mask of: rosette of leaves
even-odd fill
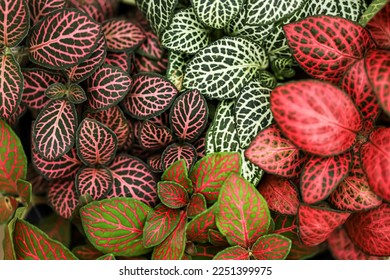
[[[375,26],[389,18],[379,13],[367,26],[368,30],[346,19],[326,16],[309,17],[301,21],[284,26],[289,45],[296,60],[307,73],[318,80],[313,79],[291,82],[277,87],[272,91],[270,100],[272,113],[276,123],[258,133],[245,153],[247,158],[266,172],[297,181],[303,202],[298,208],[298,225],[300,238],[305,245],[314,246],[326,241],[337,227],[345,223],[350,235],[352,220],[358,224],[375,222],[387,228],[384,216],[389,199],[388,184],[390,162],[389,158],[388,123],[379,125],[381,110],[385,116],[389,114],[388,99],[390,52],[385,49],[376,49],[376,39],[381,45],[387,31],[380,32]],[[389,246],[381,230],[367,231],[362,224],[350,238],[365,254],[383,257],[390,255]],[[327,201],[332,206],[314,206],[323,201]],[[356,34],[352,37],[345,35],[344,31]],[[368,32],[375,34],[372,39]],[[339,252],[340,255],[353,253]],[[274,197],[278,191],[273,190]]]

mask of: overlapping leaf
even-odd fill
[[[125,72],[129,73],[131,72],[132,62],[132,56],[125,52],[108,52],[106,55],[104,62],[105,63],[112,66],[116,66],[121,68]]]
[[[213,260],[249,260],[250,258],[249,251],[240,246],[233,246],[219,252],[219,253],[214,256]]]
[[[183,83],[184,87],[190,89],[198,89],[204,95],[209,98],[222,100],[237,97],[242,88],[251,80],[258,71],[264,69],[268,66],[268,62],[265,51],[258,45],[244,38],[232,37],[226,37],[216,41],[207,47],[199,51],[188,64],[186,70]]]
[[[185,206],[189,203],[189,198],[188,193],[184,187],[177,183],[172,181],[162,181],[158,183],[158,195],[162,203],[168,207],[174,209],[181,208]]]
[[[224,248],[229,246],[229,244],[227,240],[224,235],[217,230],[213,229],[209,229],[208,236],[209,234],[209,243],[217,247],[222,247]]]
[[[149,119],[166,111],[172,103],[178,92],[174,85],[161,75],[148,73],[141,73],[133,76],[133,83],[129,93],[123,101],[122,104],[126,112],[130,114],[133,117],[140,120]]]
[[[88,204],[80,209],[81,219],[87,237],[94,247],[103,253],[112,253],[117,256],[135,256],[142,255],[150,250],[138,244],[142,241],[142,234],[147,215],[153,209],[141,202],[131,198],[113,198],[92,202]],[[110,233],[115,230],[115,237]]]
[[[179,160],[184,159],[187,169],[191,169],[192,167],[195,163],[197,158],[197,154],[195,148],[190,144],[185,142],[180,144],[174,143],[165,148],[165,149],[161,157],[163,168],[164,169],[168,168],[171,165],[175,162]]]
[[[279,234],[269,234],[261,237],[256,241],[251,250],[254,258],[258,260],[283,260],[286,258],[290,251],[292,244],[291,240]]]
[[[164,49],[161,45],[159,39],[156,34],[151,31],[151,30],[148,29],[143,31],[146,37],[146,39],[136,51],[136,53],[149,58],[158,60],[162,58],[164,54]]]
[[[388,1],[386,0],[373,0],[361,17],[360,16],[359,22],[362,26],[366,26],[367,23],[385,6]]]
[[[366,27],[369,31],[371,35],[379,47],[385,49],[389,49],[390,47],[390,31],[389,27],[390,23],[389,15],[390,11],[390,3],[388,2],[385,7],[384,7],[367,23]]]
[[[334,83],[338,83],[343,74],[354,63],[358,60],[363,58],[367,50],[376,47],[368,32],[362,27],[353,23],[346,19],[327,16],[316,16],[314,17],[309,17],[298,22],[287,24],[283,28],[292,52],[296,60],[303,69],[313,77],[329,81]]]
[[[362,128],[361,117],[359,112],[349,97],[342,91],[338,88],[330,84],[324,82],[312,80],[303,80],[296,82],[285,84],[274,89],[271,98],[271,107],[273,115],[281,130],[288,139],[297,146],[306,151],[317,155],[328,156],[342,153],[351,147],[356,138],[356,133]]]
[[[207,202],[203,194],[199,193],[196,193],[192,194],[186,210],[188,218],[192,218],[198,215],[207,210]]]
[[[13,47],[19,44],[24,38],[27,34],[29,30],[30,25],[30,21],[29,10],[27,4],[24,0],[18,0],[14,1],[10,0],[5,0],[0,2],[0,46]]]
[[[53,83],[55,84],[51,84],[45,91],[45,94],[48,98],[53,100],[60,99],[65,97],[67,92],[67,87],[62,83]]]
[[[187,225],[186,230],[187,240],[189,241],[203,243],[207,243],[208,241],[208,233],[209,229],[216,229],[215,218],[214,210],[215,211],[216,210],[216,206],[212,206],[192,219]]]
[[[135,55],[134,57],[133,72],[141,73],[142,72],[152,72],[158,74],[164,75],[167,69],[168,61],[166,56],[163,56],[163,58],[158,60],[154,60],[144,56]]]
[[[78,104],[82,103],[87,100],[87,98],[86,93],[85,93],[83,88],[80,86],[76,84],[70,84],[67,89],[68,90],[67,94],[67,98],[71,103]]]
[[[161,154],[160,153],[152,155],[147,158],[147,164],[149,165],[153,172],[157,173],[162,172],[163,172],[163,167],[162,165]]]
[[[104,167],[100,168],[86,167],[79,171],[76,177],[76,182],[75,182],[77,190],[80,196],[87,194],[91,196],[93,200],[98,200],[102,198],[105,194],[109,192],[113,184],[113,178],[110,170]]]
[[[1,196],[0,199],[0,224],[3,224],[8,222],[12,217],[18,205],[18,203],[15,198],[11,197],[5,197]]]
[[[154,124],[150,121],[146,120],[142,124],[139,131],[139,141],[141,145],[144,149],[153,150],[159,149],[164,147],[170,144],[173,140],[173,136],[170,130],[166,127],[158,126]]]
[[[30,182],[23,179],[18,179],[16,183],[16,187],[19,198],[19,200],[23,203],[27,204],[31,203],[32,197],[32,185]]]
[[[310,10],[311,14],[316,15],[323,15],[338,16],[344,18],[349,19],[355,22],[358,20],[361,15],[364,8],[364,1],[360,0],[343,0],[337,1],[325,0],[321,2],[312,2],[310,6]]]
[[[186,65],[190,58],[190,56],[184,53],[172,51],[169,51],[168,58],[169,63],[168,64],[168,68],[166,72],[166,76],[169,81],[180,91],[184,88],[182,86],[185,70]]]
[[[164,173],[162,175],[161,180],[167,181],[171,181],[175,182],[179,184],[187,190],[187,192],[191,193],[192,191],[192,183],[188,176],[188,170],[186,166],[186,163],[184,159],[182,159],[175,162],[165,169]]]
[[[78,195],[76,190],[75,181],[73,180],[66,180],[61,179],[54,181],[50,184],[48,194],[48,200],[50,204],[57,214],[65,219],[69,219],[73,214],[77,206],[78,202]]]
[[[29,52],[31,61],[42,66],[55,69],[67,68],[78,64],[90,56],[97,43],[101,31],[101,27],[87,15],[75,9],[62,9],[50,14],[32,28],[29,33],[27,41],[27,45]]]
[[[65,8],[66,2],[65,0],[29,0],[28,3],[30,13],[30,17],[33,23],[35,24],[46,16],[52,12]]]

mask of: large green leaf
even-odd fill
[[[147,215],[152,210],[149,206],[133,198],[114,198],[95,201],[83,206],[80,210],[82,224],[87,237],[91,244],[100,251],[105,254],[112,253],[116,256],[136,256],[144,254],[151,250],[142,246],[142,234]]]
[[[225,235],[230,244],[242,246],[244,248],[248,248],[254,245],[258,238],[267,233],[270,223],[270,214],[267,203],[260,193],[247,181],[241,177],[236,173],[232,173],[225,181],[217,202],[216,221],[217,226],[220,232]]]
[[[232,37],[226,37],[216,41],[207,47],[199,51],[188,64],[186,70],[183,83],[184,87],[191,89],[197,89],[208,98],[223,100],[237,97],[242,88],[255,76],[258,71],[265,69],[268,65],[268,61],[266,53],[262,47],[244,38]]]
[[[202,24],[198,20],[193,8],[186,8],[188,9],[181,10],[176,13],[172,19],[172,23],[170,25],[164,33],[161,40],[161,44],[165,47],[170,50],[177,51],[189,54],[193,54],[197,52],[201,49],[207,46],[210,42],[210,38],[208,29]]]
[[[387,4],[388,0],[373,0],[361,17],[360,16],[359,23],[360,25],[365,26],[375,15],[377,13]]]

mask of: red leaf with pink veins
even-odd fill
[[[350,96],[362,114],[365,119],[371,118],[376,119],[380,113],[380,107],[377,98],[368,78],[366,71],[365,72],[364,60],[359,60],[349,68],[343,77],[340,85],[343,90]]]
[[[298,224],[299,234],[300,238],[304,244],[310,246],[314,246],[319,244],[325,241],[336,228],[344,223],[350,215],[350,213],[342,212],[328,208],[306,205],[301,204],[298,210]]]
[[[273,124],[259,133],[252,141],[252,142],[245,152],[245,157],[268,173],[288,178],[294,177],[300,174],[302,165],[306,159],[300,152],[300,151],[290,140],[283,136],[277,125]]]
[[[367,211],[352,214],[345,224],[346,231],[354,244],[358,245],[360,249],[367,254],[378,256],[390,256],[390,205],[385,203],[384,203],[377,208]]]
[[[240,246],[232,246],[234,247],[230,247],[218,253],[213,259],[214,260],[250,260],[250,256],[248,250],[245,249]]]
[[[203,194],[199,193],[195,193],[193,194],[192,194],[189,202],[187,206],[187,216],[190,218],[192,218],[206,210],[207,210],[207,203],[205,198]]]
[[[56,180],[51,183],[49,189],[48,195],[48,199],[49,203],[55,211],[60,216],[68,220],[72,215],[78,204],[78,196],[75,184],[75,180]]]
[[[389,18],[390,10],[390,2],[386,2],[388,3],[377,13],[375,15],[367,24],[366,27],[369,31],[374,40],[377,44],[379,48],[385,49],[389,49],[390,47],[390,16]]]
[[[357,246],[355,245],[349,237],[345,229],[342,227],[334,230],[327,240],[330,250],[332,254],[336,259],[341,260],[377,260],[381,259],[380,257],[372,256],[365,253]]]
[[[303,80],[285,84],[274,89],[271,95],[271,109],[274,117],[281,130],[288,139],[297,146],[310,153],[322,156],[328,156],[340,154],[349,149],[355,141],[358,133],[362,128],[362,122],[360,114],[355,105],[347,94],[338,88],[328,83],[314,80]]]
[[[366,173],[369,184],[374,192],[385,200],[390,201],[390,129],[382,127],[375,130],[371,135],[369,141],[362,145],[360,152],[362,165],[363,169]]]
[[[383,110],[390,116],[390,50],[370,50],[365,59],[365,65],[368,77],[372,85],[372,87],[376,95]]]
[[[299,204],[300,204],[297,191],[293,185],[286,179],[277,176],[271,175],[266,175],[260,182],[257,188],[267,202],[269,209],[273,211],[281,214],[292,215],[296,215],[298,211]]]
[[[300,188],[302,196],[302,200],[306,203],[313,204],[327,198],[347,175],[349,171],[352,160],[351,152],[347,152],[340,155],[332,156],[324,158],[322,157],[312,156],[306,163],[302,171],[300,183]]]
[[[288,24],[283,27],[287,40],[289,46],[296,60],[299,64],[307,73],[316,78],[329,81],[336,84],[338,83],[342,76],[350,66],[358,60],[363,58],[367,50],[376,47],[367,30],[361,26],[341,17],[325,16],[321,15],[308,17],[300,21]]]

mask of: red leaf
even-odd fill
[[[0,10],[1,14],[0,21],[0,46],[13,47],[17,46],[24,38],[27,34],[29,30],[30,25],[30,21],[29,10],[27,5],[25,1],[21,0],[4,0],[0,2]]]
[[[140,143],[143,148],[147,150],[155,150],[163,148],[171,143],[173,139],[173,136],[170,130],[166,127],[161,127],[156,125],[151,122],[146,120],[142,124],[139,130],[139,137]]]
[[[250,255],[248,251],[240,246],[232,246],[234,247],[230,247],[218,253],[213,259],[214,260],[248,260],[250,259]]]
[[[85,167],[78,172],[75,183],[79,195],[82,196],[89,194],[93,200],[98,200],[104,197],[107,192],[111,189],[113,182],[113,178],[110,170],[106,168],[97,168]]]
[[[281,133],[278,127],[274,123],[259,133],[252,141],[252,142],[245,152],[245,157],[268,173],[289,178],[297,176],[301,171],[301,167],[306,158],[302,156],[299,149],[286,138]]]
[[[310,153],[323,156],[327,156],[339,154],[349,149],[356,139],[356,133],[362,129],[362,123],[360,114],[350,98],[342,91],[338,88],[328,83],[312,80],[304,80],[285,84],[274,89],[271,95],[271,107],[273,115],[281,130],[295,145]]]
[[[361,26],[341,17],[321,16],[308,17],[298,22],[289,23],[283,27],[289,45],[294,57],[299,64],[307,73],[316,78],[329,81],[337,84],[342,76],[350,66],[358,60],[363,58],[367,50],[376,47],[368,32]]]
[[[319,244],[325,241],[336,228],[344,223],[350,215],[350,213],[337,211],[329,208],[321,208],[323,207],[305,205],[301,204],[298,210],[298,222],[299,234],[302,241],[305,245],[314,246]]]
[[[173,181],[179,184],[186,189],[188,193],[192,193],[192,183],[188,176],[188,170],[185,162],[184,159],[182,159],[177,161],[172,164],[167,168],[165,170],[161,178],[161,180],[168,181]]]
[[[169,181],[162,181],[158,183],[158,195],[160,199],[163,204],[170,208],[176,209],[177,208],[181,208],[185,206],[189,203],[189,198],[188,193],[185,188],[184,188],[179,184],[175,182]]]
[[[312,156],[306,163],[302,171],[300,183],[300,187],[302,199],[305,203],[312,204],[323,200],[327,198],[347,175],[349,171],[352,160],[351,153],[347,152],[340,155],[332,156],[324,158],[315,156]]]
[[[389,18],[390,10],[390,2],[386,2],[388,3],[377,13],[375,15],[367,24],[366,27],[369,31],[374,40],[377,44],[379,48],[385,49],[389,49],[390,47],[390,16]]]
[[[209,229],[217,229],[216,227],[215,220],[215,216],[214,212],[215,207],[210,207],[210,208],[193,218],[188,224],[186,230],[187,240],[190,241],[202,243],[207,243],[208,241],[208,233]]]
[[[194,193],[191,197],[189,202],[187,206],[187,216],[190,218],[192,218],[200,214],[206,210],[207,210],[207,203],[205,198],[203,194],[199,193]]]
[[[298,211],[299,203],[298,193],[294,186],[288,180],[272,175],[268,175],[261,180],[257,188],[267,202],[269,209],[278,213],[289,215],[296,215]]]
[[[363,212],[352,214],[345,224],[346,231],[353,242],[361,248],[366,253],[370,255],[383,256],[390,256],[390,205],[384,203],[378,208]]]
[[[369,141],[361,147],[360,153],[363,170],[365,171],[369,184],[374,192],[385,200],[390,201],[390,154],[390,128],[385,128],[381,127],[376,129],[371,135]]]
[[[209,243],[217,247],[229,247],[229,244],[225,236],[217,230],[211,229],[209,229],[208,233],[209,239]]]
[[[163,169],[167,168],[175,162],[179,160],[184,159],[186,166],[188,170],[192,168],[192,167],[195,163],[197,158],[197,154],[195,148],[190,144],[185,142],[180,144],[174,143],[165,148],[164,152],[163,152],[161,157]]]
[[[281,235],[277,234],[269,234],[261,237],[256,241],[251,250],[254,258],[258,260],[284,260],[290,252],[292,242],[291,240]]]
[[[77,206],[78,202],[78,197],[74,180],[56,180],[51,183],[49,189],[48,196],[48,200],[50,204],[57,214],[65,219],[69,219],[73,214]]]
[[[52,12],[65,8],[66,2],[66,0],[29,0],[28,2],[27,0],[30,10],[30,17],[34,24],[35,24],[46,16]]]
[[[372,85],[372,87],[378,99],[381,106],[386,113],[390,116],[390,54],[390,50],[370,50],[365,59],[365,65],[368,77]]]

